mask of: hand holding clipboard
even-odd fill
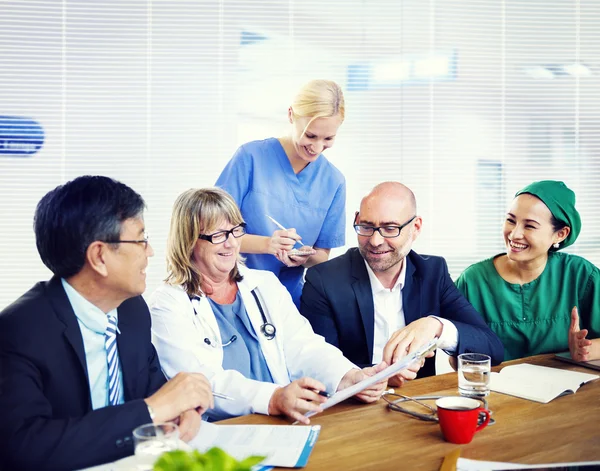
[[[403,358],[376,374],[366,378],[362,381],[337,392],[320,406],[323,410],[327,409],[359,393],[370,386],[383,380],[390,378],[409,366],[416,361],[420,361],[437,348],[438,340],[436,337],[413,353]],[[310,411],[305,414],[306,417],[311,417],[318,412]]]

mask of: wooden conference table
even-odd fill
[[[600,378],[583,386],[573,395],[561,396],[546,405],[494,392],[487,399],[497,424],[487,427],[477,434],[469,445],[456,445],[445,442],[437,423],[423,421],[403,413],[389,410],[385,401],[367,405],[354,400],[348,400],[311,419],[311,424],[322,425],[321,433],[305,469],[309,470],[438,470],[445,456],[460,446],[462,457],[481,460],[536,464],[558,462],[600,460]],[[395,391],[408,396],[439,395],[457,395],[457,373],[450,373],[409,382]],[[541,355],[503,363],[502,366],[523,362],[589,373],[597,372],[553,359],[553,355]],[[284,419],[258,415],[250,415],[218,422],[225,424],[287,424]]]

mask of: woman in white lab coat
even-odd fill
[[[154,344],[167,377],[171,377],[181,371],[201,372],[209,378],[214,391],[226,395],[231,399],[215,398],[215,409],[207,413],[214,420],[251,413],[276,415],[283,414],[305,423],[304,411],[318,411],[327,398],[317,392],[334,392],[352,385],[382,369],[384,364],[362,370],[345,358],[339,350],[314,333],[309,323],[297,310],[288,292],[272,272],[248,269],[241,263],[239,238],[245,234],[245,225],[238,207],[229,194],[217,188],[187,190],[177,198],[173,210],[167,250],[168,274],[166,282],[153,293],[150,303]],[[378,400],[387,383],[381,382],[357,395],[362,401],[371,402]]]

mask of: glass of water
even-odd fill
[[[160,455],[165,452],[178,449],[179,439],[179,433],[178,426],[174,423],[169,422],[160,424],[148,424],[137,427],[133,432],[136,461],[137,470],[152,470],[154,464]]]
[[[460,395],[476,398],[483,398],[489,395],[490,391],[489,382],[490,384],[491,359],[488,355],[476,353],[466,353],[458,356],[458,387]]]

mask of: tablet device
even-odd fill
[[[289,257],[290,256],[306,256],[313,255],[314,251],[311,246],[304,246],[298,249],[293,249],[288,252]]]
[[[582,361],[577,361],[571,358],[570,352],[565,352],[561,353],[555,354],[555,358],[562,361],[578,365],[583,367],[590,368],[596,370],[600,370],[600,360],[596,360],[584,362]]]

